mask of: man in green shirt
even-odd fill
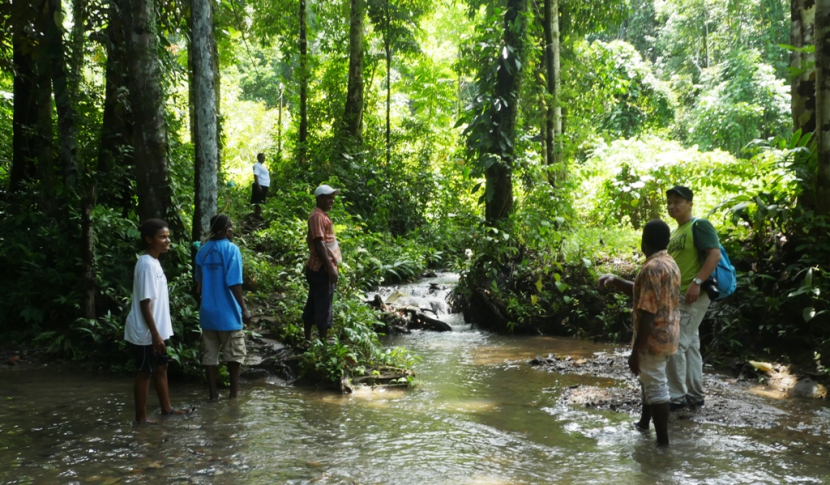
[[[677,352],[669,357],[667,365],[667,372],[672,411],[689,405],[700,406],[704,405],[703,374],[703,363],[700,350],[699,328],[710,302],[708,295],[701,291],[701,285],[714,271],[721,257],[718,236],[710,222],[704,219],[696,219],[692,217],[693,193],[691,189],[678,185],[667,191],[667,206],[669,215],[677,222],[678,226],[672,233],[668,248],[668,252],[678,265],[681,275],[680,300],[680,338]]]

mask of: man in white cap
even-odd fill
[[[304,324],[304,335],[307,342],[311,341],[312,330],[314,325],[318,326],[320,340],[325,344],[327,331],[332,327],[332,310],[334,289],[338,279],[338,265],[342,260],[340,249],[333,230],[333,224],[327,213],[332,207],[336,196],[341,192],[327,185],[321,185],[315,189],[316,205],[308,220],[307,241],[310,253],[305,269],[306,278],[309,284],[309,295],[302,316]]]

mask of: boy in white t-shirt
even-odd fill
[[[268,169],[264,166],[265,156],[262,152],[257,155],[257,162],[253,165],[254,180],[252,187],[251,203],[256,205],[257,209],[259,208],[258,204],[265,202],[267,197],[270,184],[270,175]]]
[[[149,385],[152,377],[161,407],[162,414],[190,414],[194,408],[184,410],[173,408],[170,402],[167,377],[167,356],[165,342],[173,333],[169,307],[169,297],[166,277],[158,260],[159,255],[168,251],[170,246],[170,233],[166,222],[159,219],[149,219],[141,224],[140,229],[142,240],[147,246],[147,252],[139,258],[134,271],[133,292],[130,312],[126,320],[124,337],[135,360],[136,376],[134,390],[136,421],[140,423],[148,422],[146,407],[149,391]]]

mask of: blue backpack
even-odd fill
[[[721,255],[720,261],[710,277],[714,279],[717,287],[720,293],[718,300],[723,299],[732,294],[735,290],[737,285],[735,268],[732,266],[725,248],[719,243]],[[693,222],[693,236],[696,242],[698,240],[694,235],[698,218],[695,218]]]

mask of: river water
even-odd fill
[[[631,429],[629,415],[585,410],[557,403],[561,389],[575,384],[614,385],[609,379],[547,373],[532,368],[525,362],[536,355],[552,353],[586,357],[609,347],[571,339],[502,336],[471,328],[457,315],[443,315],[455,331],[446,333],[418,332],[388,339],[391,345],[404,345],[424,360],[416,367],[418,387],[407,391],[361,391],[348,396],[284,386],[280,381],[265,379],[244,384],[239,400],[208,403],[205,388],[196,384],[171,384],[174,404],[199,406],[193,416],[161,418],[151,391],[151,409],[161,421],[156,425],[132,425],[132,379],[63,367],[0,372],[0,483],[190,483],[233,484],[315,483],[402,484],[614,483],[635,484],[830,483],[830,408],[822,401],[768,399],[770,404],[784,410],[788,417],[773,429],[750,429],[678,421],[671,425],[672,448],[656,450],[653,435],[647,437]],[[429,290],[429,283],[453,284],[452,274],[400,288],[428,303],[445,294]]]

